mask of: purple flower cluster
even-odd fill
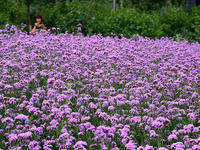
[[[114,37],[102,37],[101,35],[85,36],[81,34],[76,35],[65,33],[55,35],[45,31],[33,36],[27,35],[11,26],[14,33],[10,34],[8,25],[5,29],[1,30],[0,35],[0,131],[0,149],[42,149],[46,150],[61,149],[78,149],[82,150],[91,149],[117,150],[121,149],[134,150],[152,150],[157,149],[161,150],[174,149],[180,150],[184,149],[191,150],[196,150],[200,149],[200,58],[200,43],[189,43],[186,41],[175,41],[169,38],[162,38],[153,40],[139,36],[138,40]]]

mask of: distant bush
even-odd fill
[[[85,2],[80,5],[80,2],[73,2],[69,4],[63,3],[57,3],[55,7],[52,9],[47,10],[45,14],[44,13],[45,18],[45,22],[49,25],[49,27],[53,25],[61,29],[63,33],[66,29],[70,32],[77,32],[78,25],[81,24],[83,34],[93,34],[100,33],[101,31],[100,25],[104,20],[105,15],[109,14],[111,10],[106,9],[104,6],[98,3],[92,2],[88,1],[90,2]]]
[[[161,9],[159,18],[160,22],[166,28],[163,28],[163,31],[167,37],[172,37],[178,34],[180,34],[184,36],[186,30],[189,28],[190,24],[189,14],[181,7],[177,8],[171,8],[170,10],[166,9]]]
[[[192,11],[188,20],[189,20],[189,26],[186,31],[182,33],[184,33],[186,38],[188,38],[186,39],[190,41],[194,40],[200,42],[200,6],[195,8]]]
[[[65,32],[66,30],[70,33],[74,33],[81,32],[85,35],[101,34],[104,36],[111,36],[113,33],[118,36],[122,35],[128,38],[132,37],[135,33],[145,37],[155,38],[168,37],[180,38],[184,38],[189,41],[196,41],[200,42],[200,7],[194,8],[190,14],[182,7],[176,7],[172,6],[169,10],[164,7],[158,10],[161,4],[155,8],[148,7],[151,5],[144,4],[144,6],[149,8],[129,8],[131,7],[121,8],[119,6],[116,12],[112,11],[111,7],[103,2],[85,1],[75,1],[68,3],[60,1],[54,5],[47,4],[45,8],[43,8],[41,12],[43,15],[44,24],[49,28],[55,27],[60,28],[59,32]],[[24,4],[20,9],[16,5],[9,8],[3,7],[0,11],[0,27],[4,27],[6,23],[13,24],[21,24],[22,22],[27,24],[26,7]],[[34,5],[31,12],[32,25],[33,23],[33,17],[36,12],[38,12],[38,8]],[[77,30],[81,23],[81,31]],[[26,27],[27,32],[29,27]]]
[[[130,8],[125,8],[127,9],[122,9],[116,12],[114,12],[110,15],[106,17],[105,18],[105,23],[103,28],[105,28],[105,32],[108,34],[112,32],[118,35],[122,34],[126,37],[132,37],[134,33],[135,34],[139,34],[143,36],[151,37],[151,38],[155,37],[159,37],[164,36],[163,32],[162,31],[162,26],[159,21],[158,15],[154,13],[150,14],[138,11],[138,10]]]

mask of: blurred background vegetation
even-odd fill
[[[43,16],[43,21],[47,28],[55,27],[60,28],[60,32],[65,32],[66,30],[70,33],[78,33],[77,29],[80,23],[81,24],[82,32],[86,35],[101,34],[104,36],[111,36],[113,33],[119,36],[122,35],[130,39],[135,33],[146,37],[155,38],[167,37],[184,38],[189,41],[196,41],[200,42],[200,0],[0,0],[0,28],[4,28],[6,24],[19,25],[20,28],[21,22],[28,25],[25,29],[26,31],[30,30],[30,25],[34,25],[34,15],[40,12]]]

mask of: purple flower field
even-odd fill
[[[7,28],[0,30],[0,143],[0,149],[17,150],[24,149],[37,150],[41,149],[48,150],[155,150],[166,150],[170,149],[177,150],[200,150],[200,43],[189,43],[186,41],[175,41],[169,38],[157,39],[153,40],[139,36],[135,38],[130,39],[114,37],[103,37],[100,35],[86,36],[85,38],[82,34],[75,35],[66,33],[58,34],[52,34],[47,31],[32,36],[24,33],[14,27],[7,26]]]

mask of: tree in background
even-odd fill
[[[191,12],[192,8],[196,6],[196,4],[197,0],[186,0],[186,8],[188,12]]]
[[[31,29],[31,23],[30,14],[30,10],[31,0],[25,0],[25,3],[27,7],[27,14],[28,22],[29,32]]]
[[[22,7],[22,1],[21,0],[17,0],[17,4],[18,8]]]
[[[125,0],[120,0],[120,6],[123,7],[124,1]]]
[[[140,17],[143,13],[147,16],[151,14],[157,17],[157,20],[164,20],[161,28],[158,32],[163,35],[165,34],[170,36],[176,33],[170,32],[174,30],[169,28],[175,27],[177,23],[177,17],[173,17],[173,13],[183,6],[186,10],[191,11],[194,6],[200,4],[200,0],[0,0],[0,23],[1,27],[8,23],[10,24],[19,25],[22,23],[28,24],[26,31],[30,30],[31,26],[31,21],[33,20],[33,16],[37,13],[43,14],[45,23],[48,29],[54,26],[61,28],[63,32],[67,29],[70,32],[74,32],[77,28],[78,23],[83,24],[82,29],[85,34],[89,33],[94,34],[99,33],[106,34],[108,30],[100,29],[105,26],[106,22],[112,18],[116,17],[116,28],[120,28],[122,24],[127,24],[131,21],[126,21],[132,18],[132,15],[128,18],[123,20],[126,10],[130,11],[134,11],[138,12]],[[150,30],[153,23],[147,28],[145,27],[146,23],[142,18],[138,17],[138,18],[134,20],[132,24],[137,23],[141,18],[141,23],[132,28],[138,28],[129,32],[132,32],[140,30],[144,32],[144,30]],[[184,27],[189,31],[193,31],[197,26],[195,23],[195,27]],[[166,8],[170,8],[168,12],[165,12]],[[123,29],[123,32],[127,29],[126,25]],[[115,28],[111,25],[111,29],[109,32]],[[143,23],[145,28],[140,28]],[[112,10],[117,11],[116,13],[112,13]],[[119,23],[119,17],[122,20]],[[122,32],[120,29],[116,32]],[[183,13],[186,13],[183,8]],[[125,8],[123,9],[116,9],[118,8]],[[117,14],[120,14],[117,18]],[[170,18],[167,20],[166,18]],[[170,35],[167,33],[171,33]]]
[[[166,0],[166,7],[169,9],[171,5],[171,0]]]
[[[113,10],[116,11],[116,0],[113,0]]]
[[[66,0],[66,3],[68,3],[72,2],[72,0]]]
[[[143,6],[142,5],[142,0],[139,0],[139,7]]]

